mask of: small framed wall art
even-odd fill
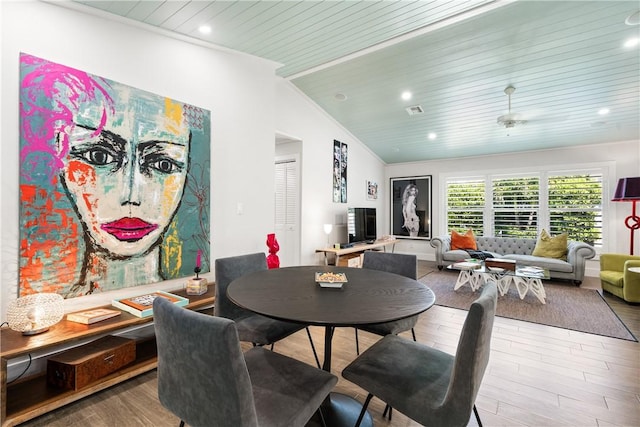
[[[398,238],[415,239],[424,239],[429,240],[431,237],[431,212],[432,200],[431,175],[421,176],[390,178],[391,196],[390,200],[391,202],[391,233]]]
[[[348,148],[346,143],[343,143],[337,140],[334,140],[333,147],[333,203],[347,203],[347,172]]]
[[[369,200],[377,200],[378,198],[378,185],[377,183],[373,181],[367,180],[366,183],[366,199]]]

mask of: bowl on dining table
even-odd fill
[[[315,272],[315,280],[321,287],[330,288],[341,288],[343,284],[347,282],[346,276],[344,273],[322,272]]]

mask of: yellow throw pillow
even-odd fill
[[[565,233],[555,236],[551,236],[547,231],[543,229],[532,253],[533,256],[552,258],[566,260],[567,256],[567,234]]]
[[[475,236],[470,228],[465,234],[461,234],[452,229],[451,238],[451,250],[461,249],[464,250],[469,249],[473,250],[477,250],[477,246]]]

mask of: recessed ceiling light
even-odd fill
[[[601,108],[598,112],[599,115],[607,115],[610,111],[610,109],[608,108]]]
[[[404,100],[410,100],[412,97],[412,93],[409,91],[405,91],[401,94],[401,98]]]
[[[640,43],[640,38],[636,37],[632,37],[634,38],[627,39],[624,44],[624,47],[627,48],[632,48],[638,46]]]
[[[212,29],[211,26],[207,25],[200,25],[202,26],[198,27],[198,31],[202,34],[207,34],[211,33]]]
[[[344,101],[348,98],[347,97],[345,94],[341,93],[336,93],[334,96],[335,99],[339,101]]]
[[[428,139],[433,140],[435,140],[437,138],[437,134],[433,132],[430,132],[428,135]]]

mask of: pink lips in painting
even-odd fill
[[[102,224],[101,228],[105,231],[111,234],[119,240],[129,242],[138,241],[150,233],[158,228],[158,225],[149,223],[139,218],[126,217],[109,223]]]

